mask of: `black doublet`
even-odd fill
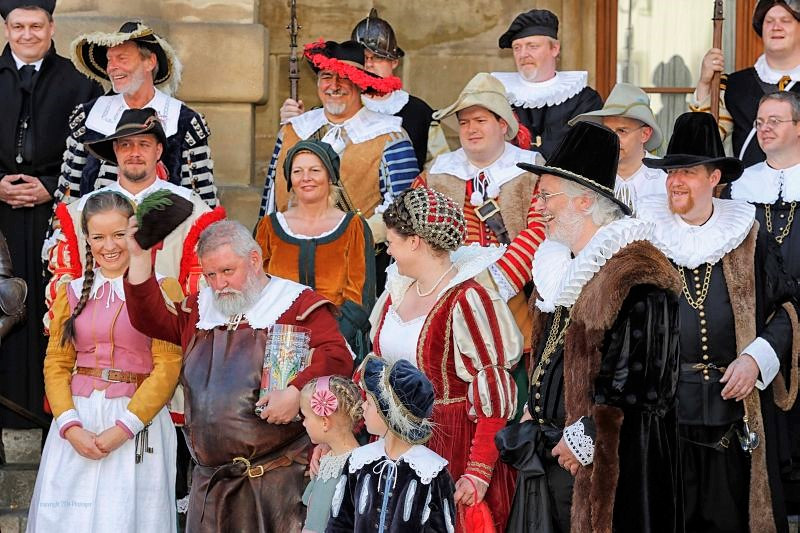
[[[429,128],[432,121],[433,109],[424,101],[412,95],[409,95],[409,101],[394,115],[402,118],[402,127],[407,133],[412,143],[417,160],[419,169],[423,169],[427,158],[427,149],[429,132]]]

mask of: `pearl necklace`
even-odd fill
[[[456,264],[451,264],[450,268],[447,269],[438,279],[429,291],[424,292],[424,293],[420,291],[419,284],[418,280],[415,280],[415,285],[416,291],[419,297],[426,297],[432,294],[436,288],[442,281],[450,271],[452,271]]]

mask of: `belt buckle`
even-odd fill
[[[263,465],[259,465],[248,469],[247,473],[250,478],[255,478],[260,477],[264,475],[264,469]]]
[[[121,372],[121,371],[114,369],[107,368],[103,368],[102,370],[101,368],[101,374],[100,376],[103,380],[115,383],[119,383],[123,381],[110,378],[110,373],[113,372]]]
[[[476,215],[481,222],[484,222],[500,211],[499,205],[495,199],[490,199],[480,206],[475,208],[474,211]]]

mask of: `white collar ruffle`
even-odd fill
[[[124,302],[126,299],[123,284],[123,276],[119,276],[114,278],[106,278],[99,267],[94,270],[94,281],[89,293],[89,298],[99,299],[106,298],[106,308],[117,299]],[[77,298],[80,298],[83,287],[85,276],[69,281],[70,289]],[[159,283],[165,277],[156,273],[156,279]],[[108,283],[108,289],[104,286]]]
[[[699,226],[688,224],[678,215],[671,212],[668,206],[668,200],[664,197],[650,196],[642,199],[638,208],[638,216],[655,224],[655,229],[651,242],[677,265],[693,269],[704,263],[714,264],[732,250],[739,246],[749,233],[755,220],[755,206],[742,200],[726,200],[713,198],[713,213],[707,222]]]
[[[371,98],[362,94],[361,99],[363,106],[374,112],[390,115],[394,115],[400,111],[408,102],[410,97],[409,93],[401,89],[399,89],[392,92],[388,97],[380,99],[376,98]]]
[[[423,445],[414,445],[394,462],[386,455],[384,438],[355,449],[351,454],[348,470],[352,475],[368,464],[380,460],[397,463],[403,460],[411,467],[420,479],[422,484],[429,485],[436,476],[448,465],[448,461]]]
[[[777,84],[783,76],[789,76],[791,80],[795,82],[800,81],[800,65],[788,71],[778,71],[769,66],[764,53],[757,58],[754,64],[754,68],[758,76],[763,82],[771,84]]]
[[[491,75],[499,80],[505,87],[507,99],[511,105],[526,108],[538,108],[558,105],[577,94],[587,86],[588,78],[588,71],[558,71],[553,78],[542,82],[528,82],[517,72],[492,72]]]
[[[116,94],[99,97],[87,116],[86,127],[107,136],[112,134],[116,131],[116,127],[123,112],[129,108],[122,94]],[[178,121],[182,104],[180,100],[170,96],[156,88],[154,96],[144,107],[150,107],[155,109],[164,129],[166,136],[170,137],[178,131]]]
[[[341,139],[341,132],[344,131],[350,141],[355,144],[362,143],[384,134],[402,132],[402,118],[372,111],[363,106],[353,117],[340,124],[329,123],[323,108],[314,109],[292,118],[288,121],[292,126],[296,134],[302,139],[307,139],[325,125],[330,125],[331,127],[322,140],[332,145],[340,155],[347,144]]]
[[[162,189],[167,189],[187,200],[191,200],[192,191],[188,188],[176,185],[168,181],[158,178],[150,186],[138,193],[134,194],[128,191],[121,186],[118,181],[114,181],[107,186],[90,192],[82,196],[78,201],[78,210],[82,211],[88,199],[92,196],[102,191],[114,191],[123,195],[133,202],[138,205],[145,198],[151,194]]]
[[[539,153],[531,150],[524,150],[506,142],[504,150],[500,157],[487,167],[479,168],[470,163],[463,148],[437,156],[429,170],[429,174],[449,174],[465,181],[475,180],[482,171],[487,178],[489,185],[487,190],[490,198],[496,198],[501,186],[527,171],[518,167],[517,163],[523,163],[536,164],[537,159],[541,157]]]
[[[437,299],[449,289],[463,282],[473,278],[498,260],[505,252],[505,246],[488,246],[482,247],[476,243],[467,246],[463,246],[452,252],[450,257],[457,270],[455,276],[438,292]],[[387,269],[386,289],[390,294],[394,306],[398,307],[414,279],[403,275],[398,272],[396,263],[392,263]]]
[[[743,200],[751,203],[772,204],[776,202],[781,198],[787,202],[800,201],[800,164],[784,169],[774,169],[764,161],[746,168],[742,176],[731,184],[731,198],[738,200]]]
[[[254,329],[265,329],[275,324],[278,319],[308,287],[292,281],[277,277],[271,276],[267,284],[262,291],[258,301],[244,313],[243,319]],[[212,287],[205,287],[199,292],[198,299],[199,318],[196,327],[202,330],[212,330],[217,327],[229,325],[231,318],[223,315],[214,304]]]
[[[612,256],[634,241],[647,240],[652,236],[653,224],[635,218],[625,217],[600,228],[582,250],[572,259],[570,249],[565,245],[548,238],[538,248],[533,265],[533,281],[541,298],[534,304],[543,312],[553,312],[557,306],[571,307],[578,298],[583,288]]]

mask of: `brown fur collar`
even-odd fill
[[[611,532],[615,496],[619,471],[618,444],[623,417],[622,410],[609,406],[594,406],[591,399],[594,380],[598,372],[601,359],[600,349],[606,332],[614,323],[629,292],[636,285],[651,285],[679,294],[681,289],[681,282],[677,272],[666,257],[649,242],[636,240],[610,258],[607,262],[583,288],[571,311],[571,322],[565,337],[564,362],[564,393],[568,425],[585,415],[594,417],[596,431],[594,464],[579,470],[573,489],[571,525],[572,533]],[[533,306],[534,325],[532,342],[537,344],[548,317]],[[535,302],[539,295],[535,292],[530,303]]]

